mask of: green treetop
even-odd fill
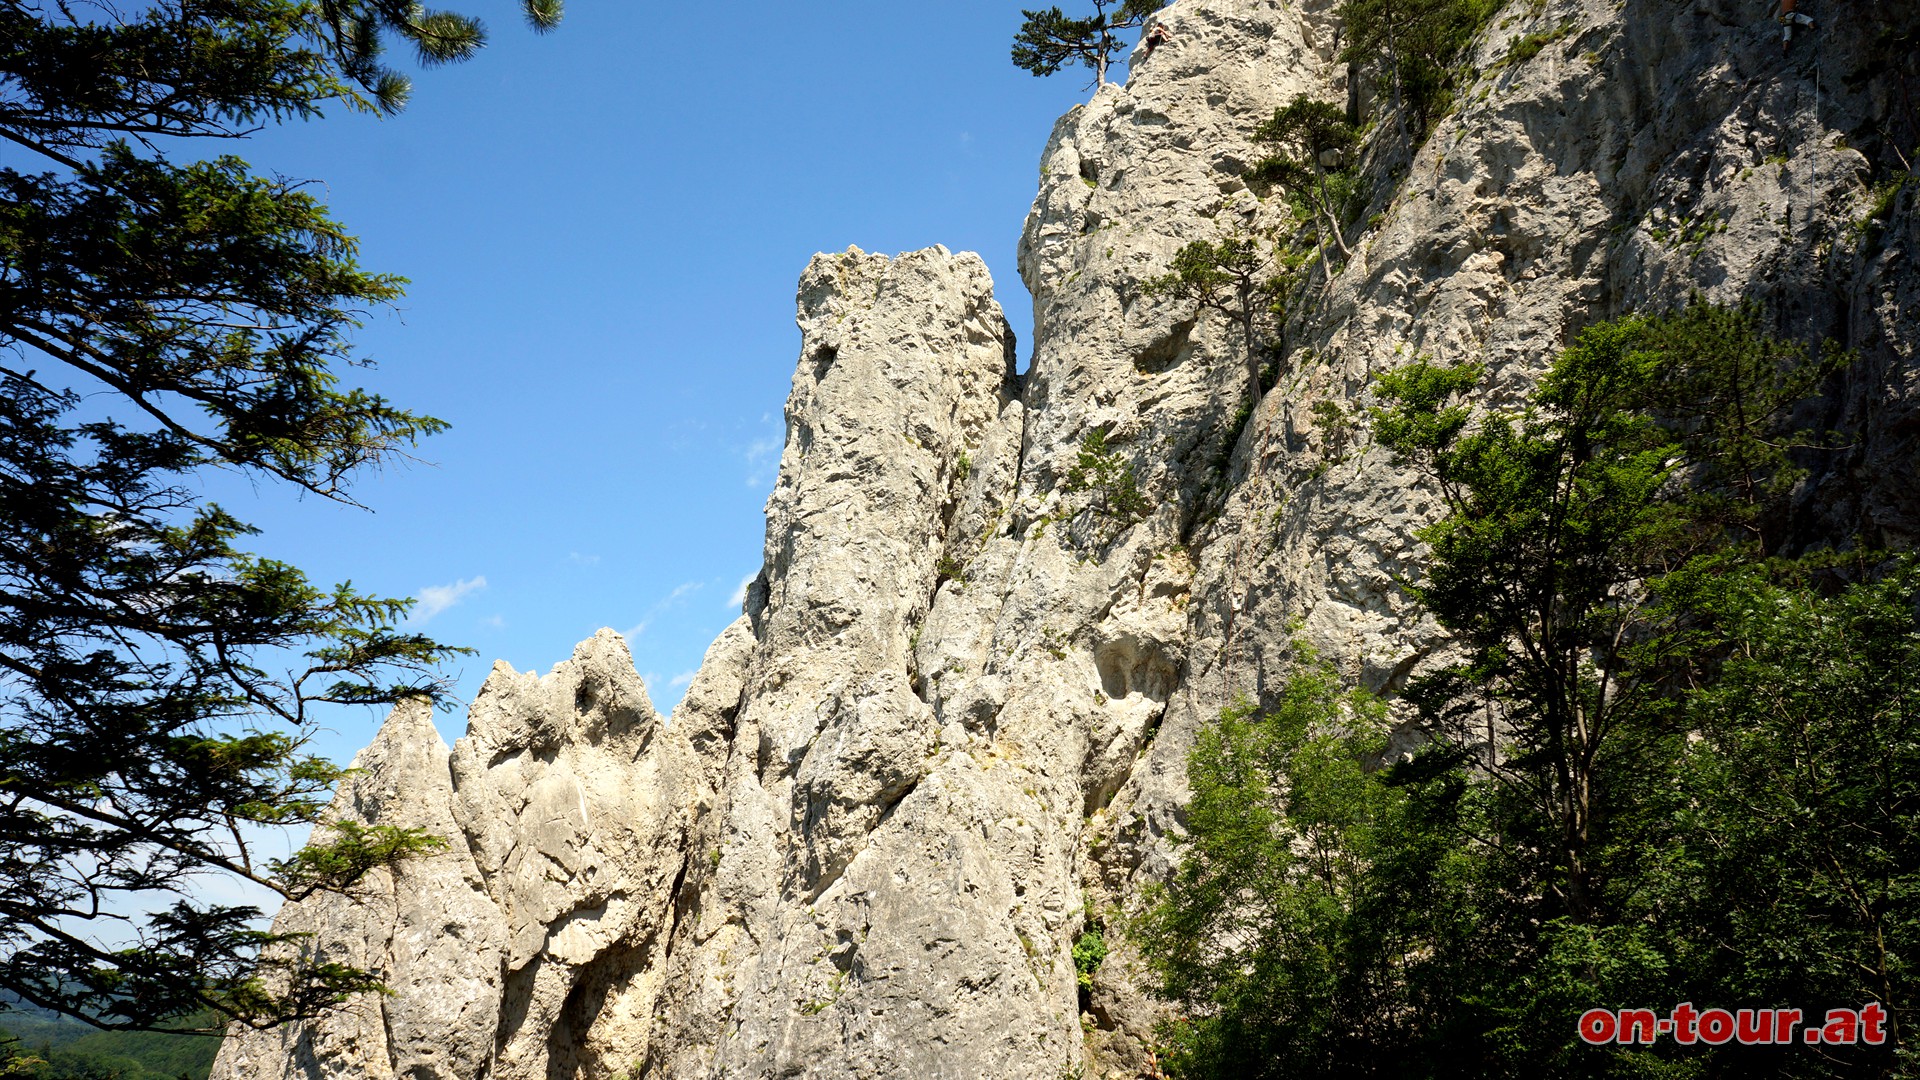
[[[1605,914],[1592,851],[1603,842],[1605,777],[1616,746],[1638,739],[1670,672],[1663,658],[1689,641],[1683,607],[1662,601],[1663,589],[1697,561],[1753,551],[1769,510],[1798,474],[1787,450],[1812,441],[1786,427],[1786,416],[1839,361],[1836,355],[1810,360],[1799,346],[1764,335],[1757,311],[1695,304],[1669,317],[1620,319],[1590,327],[1560,356],[1522,411],[1475,413],[1463,397],[1481,383],[1478,368],[1417,363],[1380,376],[1373,430],[1381,445],[1418,469],[1439,494],[1447,515],[1417,533],[1433,556],[1409,590],[1470,652],[1470,658],[1428,681],[1429,721],[1440,736],[1461,746],[1498,745],[1490,766],[1530,809],[1528,849],[1557,914],[1585,922]]]
[[[386,113],[404,104],[407,80],[380,61],[384,42],[405,42],[425,64],[465,59],[485,40],[477,20],[396,0],[152,0],[119,15],[104,6],[0,0],[0,137],[18,148],[0,174],[0,932],[0,990],[109,1028],[221,1027],[228,1017],[261,1026],[308,1014],[376,983],[368,973],[313,957],[256,926],[257,909],[196,901],[191,879],[211,872],[244,878],[290,897],[351,886],[371,869],[437,846],[437,840],[408,830],[337,828],[289,863],[261,863],[249,850],[262,828],[315,823],[342,770],[308,753],[316,703],[385,704],[437,690],[434,666],[455,650],[401,627],[410,601],[310,583],[296,567],[251,555],[241,546],[254,529],[196,494],[196,475],[218,468],[271,478],[346,503],[352,479],[446,426],[340,381],[341,368],[366,365],[349,340],[365,311],[399,297],[403,280],[359,267],[353,238],[300,184],[257,176],[237,157],[174,161],[196,138],[239,139],[272,121],[318,116],[329,103]],[[525,0],[524,15],[541,31],[559,19],[559,0]],[[156,896],[172,905],[147,917]]]
[[[1385,75],[1390,91],[1390,105],[1404,144],[1410,134],[1408,120],[1421,132],[1445,110],[1458,75],[1453,66],[1479,31],[1502,5],[1496,0],[1344,0],[1338,10],[1345,26],[1347,43],[1340,56],[1343,61],[1370,66]]]
[[[1249,180],[1274,185],[1285,191],[1313,222],[1324,276],[1330,282],[1332,274],[1324,249],[1329,240],[1347,257],[1352,253],[1343,236],[1345,214],[1353,181],[1352,157],[1360,141],[1359,131],[1347,121],[1344,110],[1301,94],[1286,106],[1278,108],[1256,131],[1253,139],[1274,151],[1250,170]]]
[[[1057,6],[1041,11],[1022,10],[1024,20],[1012,47],[1013,64],[1038,76],[1052,75],[1075,60],[1095,72],[1095,86],[1105,83],[1112,58],[1124,47],[1116,33],[1142,27],[1153,14],[1165,7],[1168,0],[1093,0],[1096,14],[1083,18],[1070,18]]]
[[[1920,692],[1920,564],[1860,550],[1784,559],[1793,491],[1829,437],[1797,429],[1793,417],[1845,356],[1770,337],[1758,309],[1695,304],[1667,316],[1622,318],[1588,327],[1519,402],[1485,393],[1478,369],[1418,362],[1381,376],[1370,428],[1379,444],[1419,471],[1439,500],[1439,519],[1417,534],[1430,551],[1406,586],[1452,637],[1452,656],[1406,686],[1417,720],[1389,736],[1381,703],[1351,693],[1305,649],[1257,709],[1237,704],[1194,740],[1182,862],[1130,929],[1177,1014],[1161,1032],[1170,1074],[1186,1077],[1796,1077],[1908,1076],[1919,1000],[1912,974],[1920,946]],[[1887,1041],[1798,1052],[1791,1046],[1582,1044],[1574,1023],[1587,1008],[1667,1007],[1689,1001],[1734,1010],[1793,1006],[1815,1027],[1832,1007],[1885,1006]]]

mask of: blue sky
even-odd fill
[[[270,130],[235,148],[259,169],[317,181],[317,192],[361,242],[363,265],[413,279],[397,312],[376,313],[359,339],[380,367],[348,375],[404,405],[451,421],[452,430],[421,445],[419,462],[363,476],[355,492],[371,513],[221,477],[207,492],[264,530],[255,550],[302,566],[318,581],[423,598],[415,616],[432,635],[479,651],[448,670],[469,700],[495,658],[543,672],[601,625],[625,631],[657,705],[671,708],[713,637],[738,613],[738,586],[759,569],[764,509],[784,436],[782,411],[799,342],[793,322],[794,282],[813,252],[859,247],[890,253],[937,244],[983,254],[1027,356],[1032,316],[1013,253],[1053,119],[1085,96],[1083,71],[1038,80],[1007,60],[1020,4],[961,0],[683,5],[573,0],[559,31],[539,38],[522,26],[513,0],[468,0],[450,5],[488,21],[491,45],[469,63],[417,73],[413,104],[396,118],[347,115]],[[341,712],[321,750],[344,759],[372,735],[378,715]],[[458,712],[440,720],[450,740],[464,729]]]

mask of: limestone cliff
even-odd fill
[[[1284,210],[1246,189],[1253,127],[1294,94],[1349,100],[1332,0],[1178,0],[1165,14],[1173,39],[1056,125],[1022,241],[1020,271],[1036,302],[1032,367],[1023,377],[981,261],[935,248],[890,259],[857,251],[815,257],[799,285],[801,345],[761,573],[671,720],[656,716],[618,637],[604,631],[539,680],[499,665],[473,705],[468,735],[449,753],[418,706],[397,709],[333,806],[343,817],[431,828],[455,840],[448,852],[375,878],[354,900],[312,900],[280,915],[329,955],[384,971],[395,992],[288,1031],[229,1036],[214,1076],[528,1080],[607,1077],[1026,1078],[1151,1076],[1152,1006],[1120,941],[1082,998],[1069,952],[1090,911],[1124,909],[1171,866],[1191,741],[1228,700],[1272,689],[1299,631],[1362,685],[1391,692],[1445,645],[1393,583],[1411,567],[1432,499],[1380,452],[1311,418],[1314,403],[1364,404],[1370,375],[1416,354],[1486,363],[1501,395],[1517,394],[1582,325],[1627,311],[1754,296],[1798,339],[1833,338],[1861,355],[1818,408],[1855,439],[1800,492],[1806,531],[1907,547],[1920,531],[1920,289],[1912,192],[1867,223],[1872,167],[1919,142],[1910,60],[1886,44],[1920,34],[1920,10],[1903,4],[1830,19],[1789,58],[1756,0],[1514,0],[1475,48],[1478,79],[1411,158],[1369,160],[1374,205],[1350,238],[1355,254],[1285,326],[1278,382],[1247,418],[1245,347],[1232,323],[1141,289],[1187,240],[1279,227]],[[1071,470],[1091,431],[1130,464],[1150,509],[1119,513]]]

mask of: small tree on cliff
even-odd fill
[[[1273,315],[1282,309],[1300,280],[1300,270],[1305,257],[1303,252],[1277,249],[1273,243],[1239,230],[1215,240],[1197,240],[1184,245],[1174,256],[1166,273],[1143,282],[1145,294],[1168,296],[1194,304],[1199,310],[1212,310],[1232,320],[1241,334],[1252,399],[1257,401],[1264,389],[1260,382],[1263,350],[1258,325],[1263,313]]]
[[[197,475],[231,469],[349,504],[349,481],[446,425],[338,382],[340,366],[363,364],[348,340],[365,309],[397,299],[403,280],[359,268],[353,238],[298,184],[256,175],[236,156],[178,163],[168,157],[195,139],[240,139],[271,120],[318,117],[330,104],[385,114],[405,103],[408,80],[380,61],[385,41],[405,42],[428,64],[467,59],[484,43],[478,21],[399,0],[150,0],[117,14],[103,6],[0,0],[0,135],[16,152],[0,173],[0,990],[106,1028],[178,1028],[192,1014],[218,1031],[228,1018],[263,1026],[307,1015],[376,984],[371,974],[321,958],[286,960],[281,937],[257,929],[258,909],[194,900],[196,876],[230,874],[292,897],[351,886],[369,871],[440,843],[411,829],[337,827],[290,861],[261,863],[248,850],[259,831],[316,822],[341,769],[306,752],[317,702],[381,705],[437,689],[432,668],[454,650],[400,626],[411,601],[313,585],[296,567],[251,555],[238,545],[255,530],[198,494]],[[541,31],[559,20],[560,0],[523,0],[525,16]],[[159,914],[138,914],[169,895],[176,902]]]
[[[1385,75],[1390,89],[1390,105],[1403,146],[1411,140],[1408,119],[1420,134],[1444,111],[1457,77],[1454,64],[1501,5],[1497,0],[1343,0],[1338,10],[1346,30],[1347,43],[1339,56],[1342,61],[1370,66]]]
[[[1279,109],[1255,131],[1254,140],[1273,149],[1274,153],[1254,166],[1248,179],[1280,187],[1294,201],[1297,215],[1313,221],[1324,276],[1331,282],[1332,273],[1324,248],[1330,239],[1346,257],[1352,253],[1343,236],[1344,220],[1354,184],[1351,157],[1359,142],[1359,131],[1347,122],[1343,110],[1302,94]]]
[[[1150,16],[1167,5],[1168,0],[1094,0],[1095,15],[1084,18],[1070,18],[1057,6],[1041,11],[1022,10],[1025,19],[1012,47],[1013,64],[1038,76],[1052,75],[1069,62],[1078,61],[1096,73],[1095,86],[1105,83],[1112,58],[1124,47],[1116,33],[1142,27]]]

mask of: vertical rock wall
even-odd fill
[[[1253,128],[1295,94],[1348,100],[1332,0],[1179,0],[1164,13],[1173,39],[1055,126],[1021,244],[1020,271],[1035,300],[1033,367],[1016,378],[1013,343],[979,259],[935,249],[889,258],[854,251],[816,257],[800,281],[801,349],[761,574],[670,722],[653,714],[619,638],[604,631],[541,680],[497,667],[450,755],[417,705],[396,710],[333,812],[454,836],[451,851],[374,878],[359,897],[289,906],[279,925],[310,930],[327,955],[384,971],[396,991],[286,1031],[230,1036],[216,1077],[469,1078],[1026,1078],[1151,1076],[1153,1004],[1119,935],[1083,994],[1069,952],[1092,920],[1126,910],[1171,867],[1193,737],[1237,694],[1257,700],[1280,681],[1298,635],[1363,685],[1392,692],[1445,645],[1393,582],[1413,568],[1432,497],[1359,438],[1315,423],[1314,403],[1361,408],[1372,374],[1417,355],[1487,364],[1495,402],[1513,399],[1583,325],[1628,311],[1756,297],[1794,338],[1838,340],[1861,354],[1817,409],[1856,438],[1803,485],[1803,531],[1906,547],[1916,535],[1920,311],[1912,192],[1880,224],[1865,223],[1872,156],[1917,143],[1912,60],[1885,45],[1920,33],[1920,11],[1903,4],[1831,18],[1789,58],[1759,4],[1733,0],[1515,0],[1477,46],[1477,79],[1409,163],[1369,162],[1374,203],[1352,237],[1354,255],[1285,326],[1276,386],[1254,406],[1238,327],[1143,288],[1187,241],[1283,228],[1285,208],[1246,189]],[[1073,470],[1091,433],[1131,466],[1148,509],[1124,514]],[[1524,60],[1509,50],[1526,34],[1546,41]]]

